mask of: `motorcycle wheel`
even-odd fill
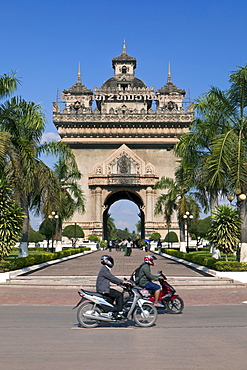
[[[153,326],[157,319],[157,310],[156,308],[153,304],[149,303],[144,303],[141,308],[138,306],[133,313],[133,317],[136,324],[141,327],[148,327]]]
[[[84,314],[88,313],[86,314],[94,315],[96,316],[101,314],[101,310],[97,307],[98,308],[94,308],[94,304],[92,302],[88,301],[80,305],[77,312],[77,319],[79,323],[82,327],[89,328],[94,328],[98,326],[100,322],[99,320],[95,319],[91,319],[84,317]]]
[[[174,314],[178,314],[182,312],[184,307],[184,303],[181,297],[177,297],[173,299],[175,300],[170,299],[166,300],[166,307],[168,312]]]

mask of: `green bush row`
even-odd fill
[[[10,261],[1,261],[0,263],[0,267],[5,271],[10,271],[24,268],[30,266],[34,265],[39,264],[53,260],[58,259],[69,256],[75,254],[90,250],[90,247],[80,247],[82,248],[69,249],[53,253],[44,253],[31,256],[23,257],[16,257],[14,260]]]
[[[177,250],[162,248],[162,253],[166,253],[175,257],[180,258],[193,263],[204,266],[208,268],[213,269],[219,271],[247,271],[247,264],[235,261],[220,261],[212,257],[207,257],[199,255],[182,252]]]

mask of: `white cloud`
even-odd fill
[[[120,212],[123,214],[127,214],[132,215],[137,214],[129,209],[124,209]]]
[[[59,135],[53,132],[47,132],[49,133],[44,133],[42,136],[42,143],[47,142],[55,141],[59,141],[61,139]]]

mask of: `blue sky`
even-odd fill
[[[121,54],[124,38],[127,44],[127,53],[137,59],[136,77],[142,79],[148,87],[160,88],[166,83],[168,62],[170,62],[173,83],[187,91],[187,97],[196,98],[205,92],[213,85],[223,89],[227,89],[229,73],[246,64],[247,58],[246,46],[247,34],[246,20],[247,10],[247,2],[243,0],[200,0],[175,0],[171,1],[165,0],[93,0],[89,1],[79,0],[61,1],[55,0],[1,0],[0,5],[1,54],[0,63],[0,75],[16,70],[21,83],[16,93],[26,100],[40,103],[47,118],[45,134],[46,139],[58,137],[52,121],[52,102],[56,100],[57,90],[60,94],[64,88],[68,88],[76,82],[78,61],[80,62],[82,81],[88,88],[100,87],[102,83],[113,75],[111,59]],[[131,230],[137,221],[135,208],[131,219],[130,206],[124,207],[125,201],[118,212],[112,210],[112,216],[117,217],[121,228],[127,226]],[[128,218],[124,219],[124,212],[128,214]]]

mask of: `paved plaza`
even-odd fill
[[[101,266],[100,261],[101,254],[109,253],[114,257],[115,265],[111,272],[118,276],[125,276],[129,278],[134,269],[142,262],[146,252],[134,248],[131,257],[125,257],[123,253],[112,250],[112,252],[106,251],[100,251],[89,254],[60,263],[32,272],[30,275],[35,276],[83,276],[87,275],[96,276]],[[77,289],[70,288],[40,287],[6,286],[2,285],[0,288],[0,305],[8,304],[21,305],[73,305],[77,303],[78,299]],[[191,289],[179,288],[177,292],[183,299],[186,306],[202,305],[233,304],[242,304],[242,302],[247,301],[247,287],[235,288],[205,288],[201,287]],[[156,254],[157,259],[155,266],[151,267],[152,274],[156,274],[158,270],[162,270],[167,277],[169,282],[169,277],[191,277],[202,276],[201,272]]]

